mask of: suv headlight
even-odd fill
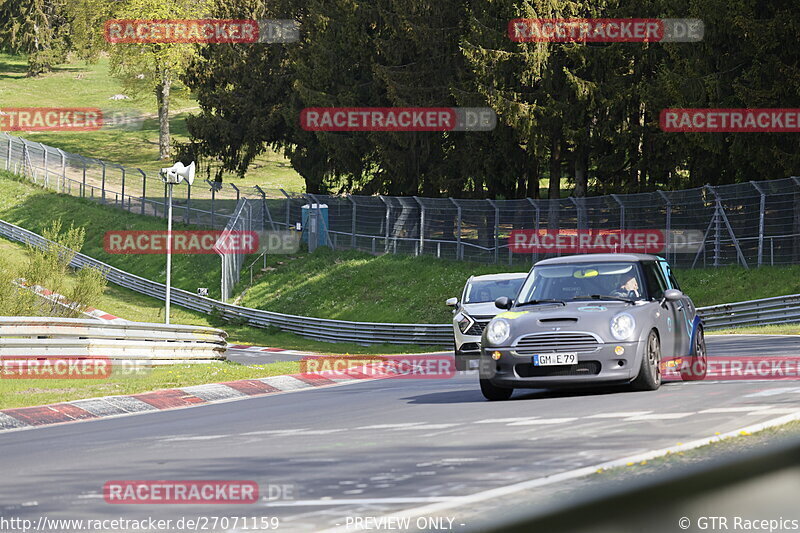
[[[467,315],[462,313],[460,317],[461,318],[457,317],[457,322],[459,326],[460,331],[465,334],[472,326],[475,322]]]
[[[489,324],[486,331],[486,338],[489,343],[495,345],[500,345],[508,339],[510,335],[510,326],[509,322],[503,319],[494,319]]]
[[[635,326],[635,320],[632,315],[625,313],[620,313],[612,318],[610,324],[610,330],[615,339],[622,341],[623,340],[630,340],[634,332]]]

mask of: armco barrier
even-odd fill
[[[256,327],[267,327],[272,326],[313,339],[336,342],[352,342],[364,344],[412,344],[448,346],[452,343],[452,324],[412,324],[357,322],[324,319],[285,314],[232,305],[186,291],[172,288],[172,303],[207,314],[214,312],[227,319],[242,320]],[[777,324],[800,321],[800,295],[787,296],[698,308],[708,330],[758,324]],[[163,300],[165,293],[164,285],[126,272],[84,255],[77,253],[71,264],[75,267],[91,266],[104,271],[110,282],[149,296]],[[4,221],[0,221],[0,234],[14,240],[41,247],[48,241],[39,235]]]
[[[169,325],[139,322],[111,323],[88,319],[37,317],[0,317],[0,356],[24,356],[77,357],[86,356],[145,362],[156,364],[184,362],[202,362],[225,358],[226,333],[220,329],[186,325]]]

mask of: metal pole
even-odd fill
[[[10,166],[12,147],[12,141],[11,136],[8,136],[8,146],[5,170],[9,170]]]
[[[166,285],[166,294],[165,299],[166,307],[165,324],[170,324],[170,318],[171,278],[171,255],[172,223],[172,209],[173,183],[167,184],[168,192],[168,218],[167,245]]]
[[[750,182],[760,195],[759,225],[758,251],[757,264],[758,267],[762,266],[762,260],[764,240],[765,220],[765,194],[761,187],[756,182],[752,181]]]
[[[103,161],[98,159],[97,161],[102,165],[102,170],[101,193],[101,203],[105,203],[105,191],[106,169],[106,165]]]
[[[494,237],[494,262],[498,264],[499,258],[499,210],[495,202],[491,199],[487,199],[487,201],[494,209],[495,213],[493,229]]]
[[[215,216],[215,186],[209,179],[205,181],[210,185],[211,191],[211,227],[214,228]]]
[[[540,221],[540,211],[538,206],[532,198],[526,198],[527,200],[535,210],[535,217],[534,221],[535,227],[534,227],[537,237],[539,237]],[[537,254],[533,252],[532,257],[532,263],[535,263],[537,258]]]
[[[352,195],[348,195],[348,198],[352,205],[351,218],[351,248],[354,249],[356,248],[356,225],[357,205],[355,201],[352,197]]]
[[[47,151],[46,147],[42,143],[38,143],[43,151],[43,159],[44,173],[44,177],[45,187],[49,187],[49,178],[47,161],[48,161],[47,155]]]
[[[142,216],[145,212],[146,185],[146,173],[140,168],[136,169],[141,173],[142,177],[142,186],[141,209]]]
[[[620,207],[620,230],[623,230],[625,227],[625,207],[624,205],[616,194],[611,194],[611,197],[617,202]]]
[[[122,206],[124,209],[125,199],[125,192],[126,172],[124,166],[119,165],[122,172],[122,183],[121,194]]]
[[[285,190],[281,188],[282,189],[279,189],[283,195],[287,198],[286,203],[286,227],[288,231],[290,224],[290,211],[291,197],[287,194]],[[238,189],[237,191],[237,202],[238,200]]]
[[[457,238],[456,259],[459,259],[463,260],[462,231],[462,213],[461,206],[452,198],[448,199],[456,206],[457,210]]]
[[[187,184],[188,185],[187,190],[187,204],[185,210],[185,219],[187,223],[191,223],[191,185]]]
[[[425,209],[422,203],[417,196],[413,196],[414,200],[416,201],[420,208],[420,228],[419,245],[418,252],[420,256],[423,253],[424,247],[424,238],[425,216]]]
[[[85,157],[81,156],[81,158],[83,163],[82,178],[81,197],[85,197],[86,179],[87,165],[86,161],[87,161]]]
[[[378,195],[379,199],[384,203],[386,207],[385,216],[385,253],[388,253],[389,249],[389,238],[390,210],[390,206],[388,202],[383,195]]]
[[[62,149],[57,149],[61,157],[61,185],[60,190],[63,194],[66,184],[66,166],[65,162],[66,158],[65,154]]]
[[[664,201],[666,206],[665,235],[665,257],[669,263],[669,250],[671,239],[671,210],[672,206],[671,201],[667,195],[663,191],[659,190],[657,192],[661,197]]]

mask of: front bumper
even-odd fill
[[[492,384],[502,387],[525,388],[544,388],[569,386],[590,385],[598,383],[628,383],[637,376],[641,364],[642,356],[645,346],[645,342],[600,343],[595,351],[586,353],[578,352],[578,364],[569,366],[564,365],[554,366],[533,366],[533,355],[520,355],[512,347],[482,348],[479,369],[481,378],[490,380]],[[619,346],[625,350],[620,356],[614,351]],[[500,357],[497,361],[491,357],[494,352],[500,352]]]

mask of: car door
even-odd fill
[[[678,338],[678,315],[677,306],[672,302],[666,301],[656,312],[656,325],[660,333],[661,348],[663,356],[670,357],[680,354],[682,348]],[[655,261],[645,261],[641,264],[643,269],[649,297],[659,302],[663,299],[665,289],[669,288],[665,276]]]
[[[677,303],[675,301],[677,326],[676,328],[677,342],[680,347],[680,351],[675,355],[688,355],[691,350],[691,344],[693,328],[693,323],[696,312],[695,307],[689,296],[685,295]],[[671,270],[670,264],[663,260],[658,262],[669,288],[680,290],[680,287]]]

